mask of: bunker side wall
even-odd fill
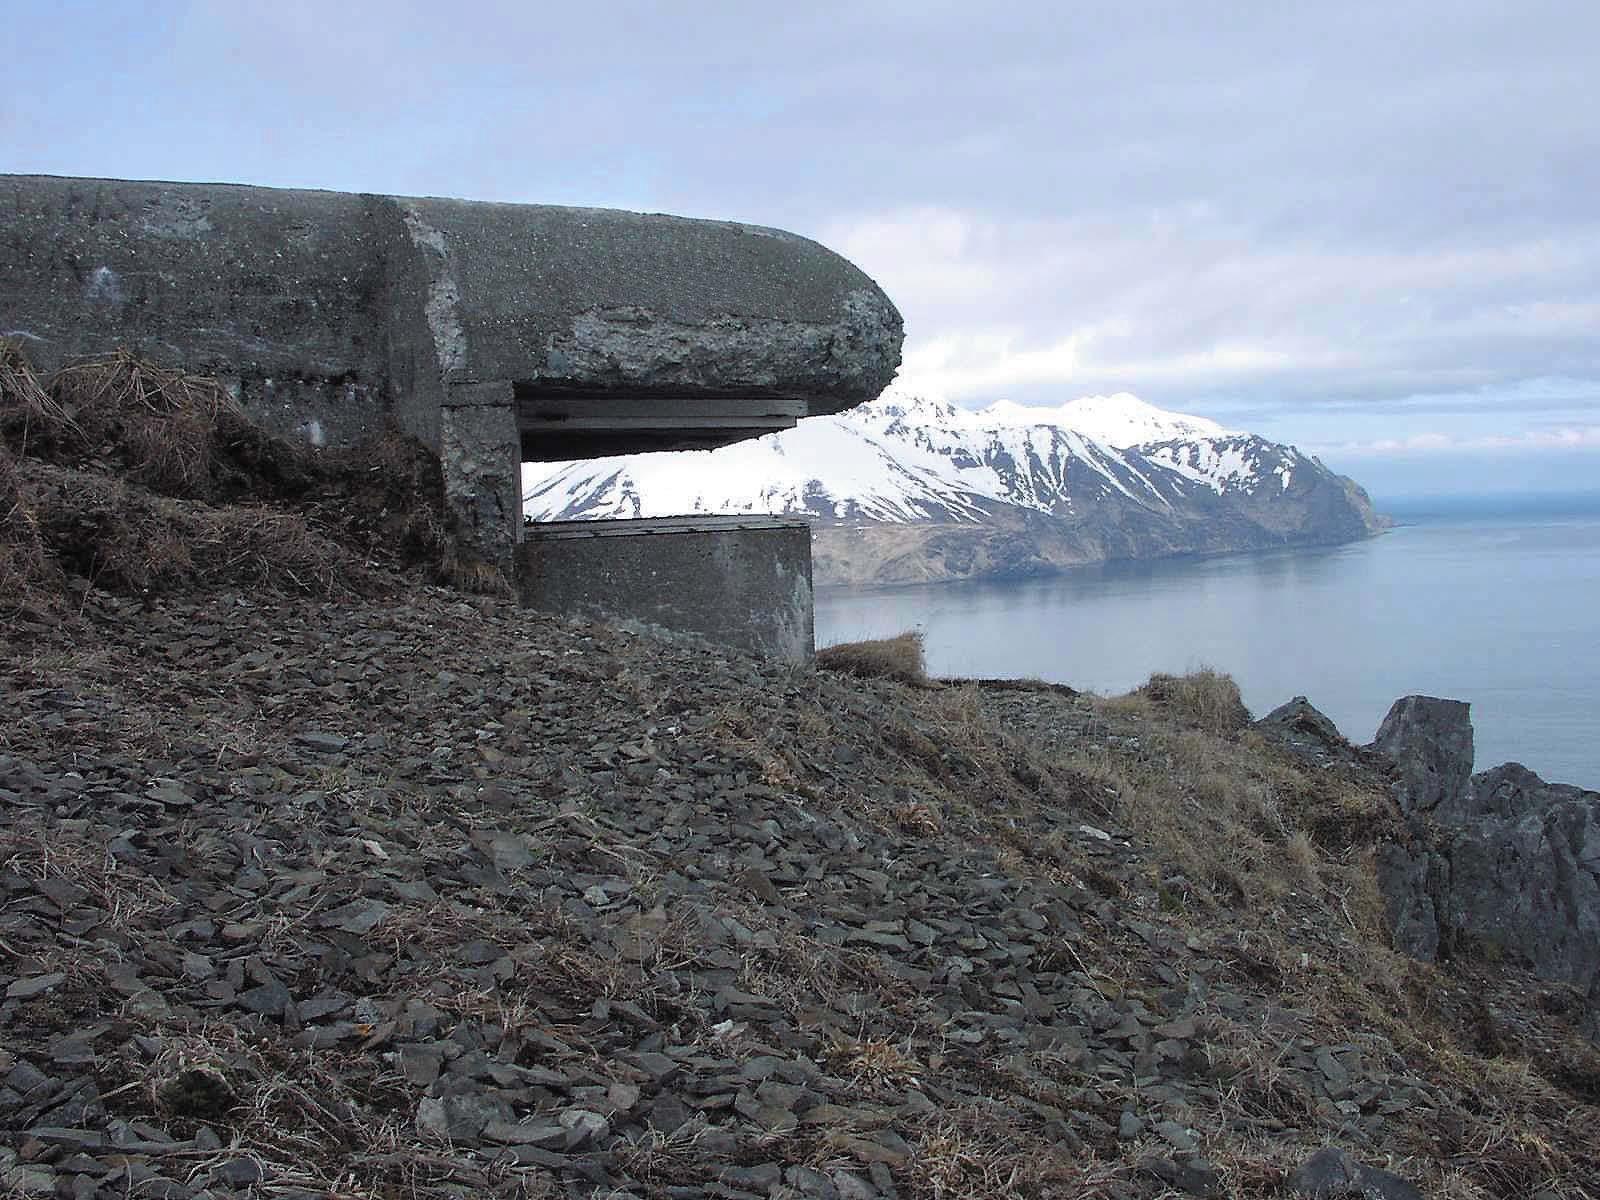
[[[522,603],[539,610],[594,618],[671,634],[689,635],[788,662],[809,662],[815,650],[810,531],[803,523],[776,523],[765,527],[606,534],[599,536],[552,536],[533,526],[517,550],[517,585]],[[626,527],[629,522],[595,522],[598,526]]]
[[[64,178],[0,176],[0,335],[19,339],[31,360],[46,371],[123,347],[160,364],[222,379],[259,424],[319,444],[347,444],[380,427],[390,404],[388,383],[389,337],[381,301],[395,228],[379,198],[338,193]]]

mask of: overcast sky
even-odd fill
[[[1383,491],[1600,485],[1600,4],[1592,0],[1207,0],[946,4],[930,0],[775,3],[442,2],[294,0],[100,4],[10,0],[6,24],[13,47],[0,80],[0,171],[265,184],[621,207],[771,224],[816,237],[849,256],[883,284],[907,318],[906,379],[971,407],[1002,397],[1039,404],[1118,389],[1302,446]]]

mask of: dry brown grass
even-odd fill
[[[1182,723],[1194,726],[1214,734],[1223,735],[1240,732],[1251,720],[1250,713],[1243,703],[1238,686],[1230,676],[1207,666],[1180,676],[1161,673],[1153,674],[1135,693],[1148,699],[1157,710]]]
[[[441,1197],[472,1192],[487,1194],[493,1181],[484,1168],[445,1147],[438,1150],[419,1146],[413,1127],[414,1100],[403,1079],[393,1072],[374,1072],[370,1056],[360,1051],[300,1051],[278,1039],[252,1038],[234,1024],[216,1020],[165,1038],[156,1059],[137,1068],[143,1086],[118,1098],[129,1118],[151,1120],[185,1134],[204,1124],[236,1143],[213,1151],[187,1151],[185,1165],[196,1179],[236,1156],[243,1145],[277,1187],[364,1199],[386,1196]],[[553,1194],[547,1174],[539,1169],[513,1170],[528,1197]]]
[[[920,631],[908,631],[893,637],[837,644],[819,650],[814,658],[819,668],[868,678],[884,678],[921,686],[927,682],[924,652],[924,637]]]
[[[437,458],[416,440],[391,429],[357,447],[322,451],[269,435],[252,423],[220,383],[154,365],[125,351],[67,367],[44,381],[14,342],[0,343],[0,591],[6,611],[63,609],[63,587],[72,577],[109,590],[138,594],[234,586],[325,595],[368,593],[383,585],[383,572],[425,565],[436,580],[468,591],[504,595],[511,591],[498,569],[457,554],[444,516],[442,479]]]
[[[32,596],[53,594],[54,570],[46,554],[34,511],[22,489],[22,483],[11,445],[16,443],[25,449],[37,429],[61,421],[63,414],[45,391],[14,339],[0,339],[0,614],[11,615]]]
[[[1092,1154],[1082,1158],[1066,1146],[1031,1131],[1023,1131],[982,1106],[952,1108],[931,1124],[912,1142],[911,1154],[904,1168],[904,1193],[919,1200],[976,1200],[980,1197],[1012,1197],[1042,1200],[1070,1197],[1086,1199],[1135,1194],[1116,1185],[1123,1174],[1117,1167],[1097,1162]]]
[[[441,581],[456,589],[470,594],[509,597],[515,594],[513,588],[499,567],[463,554],[452,546],[443,556],[440,562],[440,573]]]
[[[24,495],[16,463],[9,449],[0,442],[0,613],[10,612],[32,595],[53,593],[53,565],[48,559],[32,507]]]
[[[1118,816],[1159,849],[1165,869],[1182,874],[1206,906],[1280,905],[1293,895],[1319,901],[1368,893],[1364,848],[1394,828],[1393,806],[1376,780],[1362,784],[1341,773],[1304,771],[1253,730],[1242,730],[1248,716],[1232,678],[1207,668],[1181,677],[1156,675],[1129,695],[1094,700],[1098,712],[1137,728],[1137,738],[1123,749],[1070,750],[1065,758],[1073,767],[1106,781],[1118,799]],[[1359,922],[1380,938],[1381,920],[1364,911]],[[1340,914],[1343,924],[1357,924],[1358,917]]]
[[[69,416],[56,399],[51,396],[31,366],[16,339],[0,339],[0,440],[18,448],[18,453],[27,454],[31,443],[36,446],[42,440],[49,440],[59,431],[78,433]]]
[[[824,1048],[823,1057],[833,1070],[870,1084],[916,1085],[918,1075],[926,1070],[925,1065],[919,1062],[911,1051],[909,1040],[899,1042],[882,1036],[869,1036],[862,1038],[838,1036]]]
[[[138,594],[221,587],[245,587],[328,596],[368,593],[376,588],[376,578],[366,565],[297,512],[260,505],[215,506],[152,494],[111,475],[81,472],[41,463],[26,464],[24,496],[38,517],[37,528],[54,561],[69,572],[110,591]]]
[[[238,473],[229,451],[234,442],[268,440],[251,425],[223,387],[216,381],[184,372],[160,368],[123,350],[65,368],[43,383],[17,351],[7,355],[0,381],[0,431],[19,454],[68,465],[99,461],[115,464],[131,482],[164,495],[195,499],[215,498],[225,487],[226,475]]]

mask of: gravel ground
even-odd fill
[[[1104,763],[1182,775],[1158,750],[1177,736],[1145,714],[1052,689],[900,685],[784,667],[527,613],[506,602],[407,585],[384,599],[340,602],[231,594],[142,602],[91,592],[72,622],[14,621],[0,663],[7,712],[0,763],[0,1189],[36,1196],[554,1196],[653,1197],[1268,1196],[1311,1187],[1303,1162],[1336,1146],[1390,1196],[1585,1196],[1600,1167],[1594,1063],[1572,1047],[1561,996],[1499,963],[1421,968],[1392,956],[1313,864],[1305,889],[1229,905],[1183,873]],[[1382,795],[1369,764],[1299,758],[1258,738],[1214,738],[1217,760],[1247,759],[1309,804],[1341,788]]]

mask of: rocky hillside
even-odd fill
[[[805,515],[813,521],[816,577],[821,583],[891,583],[987,576],[1034,576],[1087,562],[1342,541],[1366,536],[1382,526],[1361,488],[1298,451],[1194,417],[1165,412],[1128,395],[1084,398],[1051,410],[1000,403],[978,413],[892,392],[843,416],[804,421],[797,429],[707,454],[650,455],[543,466],[531,479],[525,506],[533,519],[619,518],[697,513],[773,512]]]
[[[897,680],[789,667],[561,620],[436,584],[438,477],[414,444],[310,460],[252,432],[213,387],[121,358],[44,384],[0,359],[0,1118],[0,1194],[17,1198],[602,1197],[606,1200],[885,1200],[1369,1196],[1398,1200],[1600,1196],[1600,1056],[1594,1046],[1591,818],[1600,799],[1504,770],[1473,778],[1461,714],[1437,702],[1400,707],[1384,735],[1390,758],[1350,746],[1307,705],[1292,704],[1252,725],[1228,679],[1205,671],[1107,700],[1029,682],[928,682],[896,647]],[[1461,912],[1471,880],[1542,900],[1504,922]],[[832,653],[833,668],[869,668],[882,655]]]
[[[1258,1197],[1301,1194],[1355,1171],[1390,1197],[1592,1196],[1600,1168],[1600,1058],[1577,1033],[1582,1000],[1501,958],[1417,964],[1391,951],[1369,859],[1376,841],[1403,828],[1383,765],[1366,753],[1301,737],[1294,721],[1248,729],[1223,680],[1168,681],[1110,702],[1042,686],[892,683],[775,666],[533,615],[499,601],[400,584],[389,597],[340,603],[235,593],[139,600],[86,591],[69,625],[13,616],[0,664],[9,713],[0,744],[0,1167],[9,1195],[209,1195],[740,1197]]]

